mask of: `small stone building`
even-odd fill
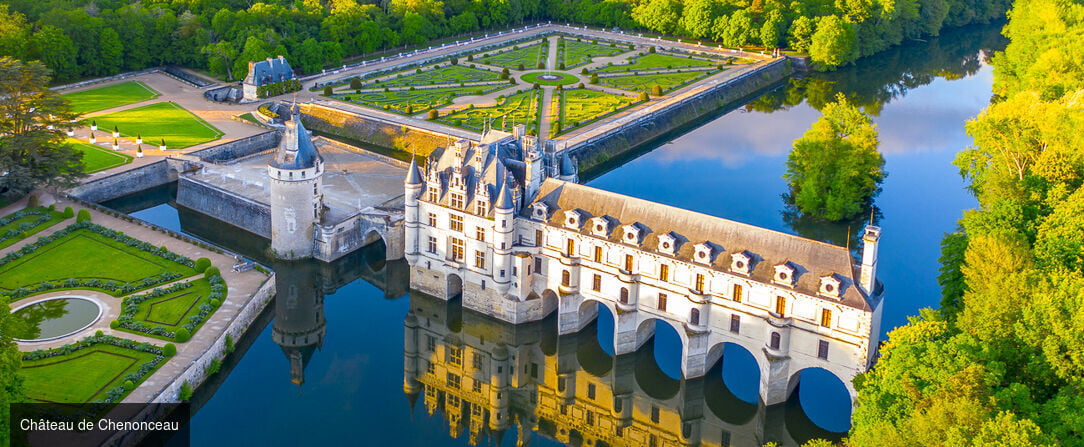
[[[263,61],[249,61],[249,67],[248,74],[243,82],[243,99],[253,101],[259,99],[259,88],[293,79],[295,78],[294,72],[289,64],[280,54],[277,58],[268,58]]]

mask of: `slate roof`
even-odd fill
[[[271,163],[272,167],[283,169],[307,169],[313,167],[320,156],[312,142],[311,136],[301,122],[298,115],[294,115],[291,122],[297,127],[292,128],[287,124],[287,130]],[[292,145],[296,150],[290,149]]]
[[[744,253],[752,258],[752,270],[748,277],[762,283],[773,284],[775,266],[789,263],[797,279],[794,290],[817,297],[822,276],[835,275],[841,282],[841,305],[869,311],[871,307],[866,295],[857,286],[851,255],[846,248],[771,230],[556,179],[547,178],[532,203],[544,202],[548,209],[547,223],[552,226],[574,231],[565,225],[565,211],[576,210],[581,213],[579,233],[597,238],[588,219],[604,216],[611,222],[607,239],[614,243],[623,243],[624,226],[636,224],[640,229],[640,249],[645,251],[695,264],[704,265],[694,261],[695,246],[705,242],[713,247],[714,255],[710,265],[713,270],[745,276],[737,272],[731,272],[731,254]],[[659,235],[669,234],[677,239],[676,252],[672,256],[659,250]],[[530,218],[531,207],[523,207],[522,218]]]
[[[282,55],[275,58],[268,58],[263,61],[251,62],[249,68],[249,72],[244,81],[245,84],[261,86],[295,78],[292,68]]]

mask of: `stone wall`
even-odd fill
[[[69,191],[69,195],[88,202],[99,203],[162,185],[177,180],[178,174],[176,169],[166,159],[150,164],[88,182]]]
[[[271,218],[269,205],[257,202],[225,190],[181,176],[178,183],[177,204],[269,239],[271,235]]]
[[[204,149],[191,152],[189,155],[195,156],[206,162],[223,163],[238,159],[274,148],[277,146],[281,138],[281,133],[274,131],[269,131],[263,133],[225,143],[217,145]]]
[[[448,145],[448,135],[408,126],[398,123],[360,115],[336,109],[313,104],[301,104],[302,122],[308,129],[351,140],[387,148],[426,148],[424,154],[439,146]]]
[[[660,110],[643,116],[637,120],[619,127],[608,133],[567,149],[578,161],[581,176],[614,158],[633,151],[638,147],[679,127],[722,108],[758,93],[776,84],[794,71],[791,64],[781,59],[737,77],[721,83],[696,95],[684,99]]]

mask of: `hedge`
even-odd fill
[[[165,288],[158,288],[146,293],[125,298],[122,303],[122,312],[115,321],[120,328],[172,339],[178,342],[186,342],[195,331],[218,307],[215,303],[219,303],[225,299],[228,290],[225,281],[219,276],[209,276],[208,280],[211,285],[207,303],[202,304],[197,308],[199,312],[188,317],[187,321],[178,331],[171,331],[161,326],[146,323],[134,319],[140,304],[149,299],[156,298],[187,289],[193,286],[192,282],[177,283]]]
[[[125,376],[125,381],[130,381],[134,384],[140,382],[153,371],[166,359],[164,349],[146,342],[142,343],[107,335],[93,335],[74,343],[47,350],[37,350],[23,354],[23,361],[39,360],[73,353],[90,347],[96,344],[107,344],[133,350],[155,354],[155,358],[143,364],[136,372],[130,373]],[[131,391],[120,385],[108,391],[105,398],[97,403],[110,403],[117,402]]]

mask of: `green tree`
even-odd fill
[[[680,26],[690,38],[704,38],[710,36],[714,18],[718,13],[718,5],[715,0],[690,0],[685,5],[683,9],[683,13],[680,19]]]
[[[793,21],[789,29],[787,43],[789,47],[795,51],[803,53],[809,51],[812,39],[816,29],[816,22],[811,18],[804,16],[800,16]]]
[[[784,21],[782,13],[777,10],[771,10],[760,29],[759,38],[762,44],[769,49],[774,49],[779,47],[779,42],[782,36],[782,28]]]
[[[632,9],[632,19],[641,25],[651,30],[662,33],[667,34],[673,33],[677,28],[679,24],[679,19],[682,15],[682,4],[673,0],[649,0]]]
[[[55,74],[56,80],[69,80],[79,76],[80,70],[76,63],[76,47],[72,40],[59,28],[55,26],[47,25],[42,27],[32,35],[30,43],[29,56],[40,61]]]
[[[205,46],[202,51],[208,58],[208,66],[211,72],[217,75],[226,76],[228,80],[233,81],[234,75],[232,68],[233,62],[238,55],[238,52],[231,42],[227,40],[223,40],[214,44],[210,44]]]
[[[123,60],[124,46],[118,33],[113,28],[104,28],[100,35],[100,53],[101,63],[103,67],[104,73],[109,74],[119,73],[123,64]]]
[[[810,59],[821,69],[833,69],[838,66],[849,63],[858,58],[856,34],[853,25],[834,15],[830,15],[821,18],[817,26],[817,31],[813,34],[809,48]]]
[[[49,77],[48,69],[38,61],[24,62],[8,57],[0,57],[0,97],[5,98],[0,104],[0,169],[7,174],[0,177],[0,193],[19,196],[39,187],[50,186],[64,187],[72,186],[84,176],[81,152],[66,144],[65,130],[74,116],[66,100],[47,88]]]
[[[24,15],[16,11],[8,11],[9,5],[0,5],[0,56],[8,56],[16,58],[25,58],[27,49],[27,42],[30,35],[30,27],[27,23]]]
[[[294,61],[302,73],[313,73],[318,72],[323,68],[324,56],[323,52],[324,48],[320,44],[315,38],[309,38],[302,42],[294,54]]]
[[[884,160],[877,149],[879,144],[876,126],[870,118],[840,94],[835,102],[827,104],[822,111],[822,115],[800,139],[796,140],[787,162],[787,172],[784,176],[790,187],[789,200],[804,214],[835,221],[845,219],[861,213],[879,191],[879,186],[885,176],[883,169]]]

